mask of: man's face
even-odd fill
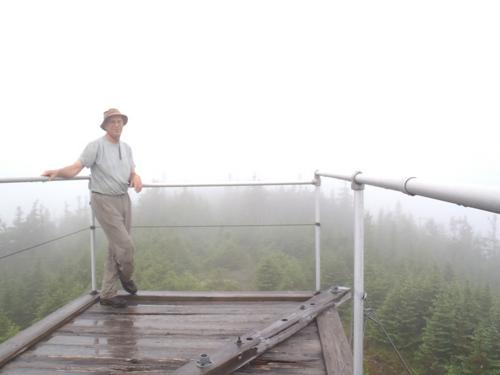
[[[113,138],[119,137],[121,134],[124,125],[122,116],[117,115],[116,116],[112,116],[107,119],[105,123],[105,129],[109,135]]]

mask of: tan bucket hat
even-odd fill
[[[103,130],[105,130],[104,125],[107,119],[112,116],[116,116],[117,115],[122,117],[124,125],[127,124],[128,120],[128,117],[120,112],[118,109],[114,108],[111,108],[104,112],[104,117],[103,121],[100,126]]]

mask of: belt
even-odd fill
[[[113,197],[120,197],[125,195],[128,193],[116,194],[106,194],[94,191],[91,191],[93,195],[94,194],[106,196]]]

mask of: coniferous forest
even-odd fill
[[[453,218],[445,225],[431,220],[417,221],[396,203],[393,210],[365,215],[365,288],[367,293],[365,331],[365,373],[370,374],[407,374],[393,349],[391,340],[414,374],[500,374],[500,246],[496,237],[496,215],[491,216],[489,233],[478,235],[464,217]],[[134,238],[137,246],[135,279],[142,290],[314,290],[314,193],[308,188],[235,188],[145,190],[134,204]],[[18,210],[12,223],[0,222],[0,269],[0,343],[74,298],[90,291],[89,212],[86,199],[80,199],[73,208],[67,207],[62,217],[55,219],[41,203],[35,201],[29,213]],[[324,193],[321,199],[322,215],[321,259],[322,289],[337,285],[352,287],[353,257],[352,222],[352,196],[347,188]],[[97,230],[97,269],[99,283],[104,260],[106,242],[102,232]],[[340,312],[349,338],[351,306],[347,302]],[[64,238],[10,257],[4,255],[59,237]]]

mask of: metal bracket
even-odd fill
[[[317,169],[314,174],[314,185],[319,186],[321,186],[321,178],[319,174],[319,172]]]
[[[352,175],[351,180],[351,186],[352,190],[357,190],[355,191],[364,190],[364,184],[358,184],[355,180],[356,176],[363,173],[361,171],[357,171]]]
[[[350,290],[350,288],[342,286],[337,286],[330,288],[329,291],[334,294],[346,292]]]
[[[415,196],[415,194],[410,193],[407,189],[407,185],[409,181],[416,178],[417,177],[408,177],[410,178],[406,178],[403,184],[403,192],[408,195],[413,196]]]

